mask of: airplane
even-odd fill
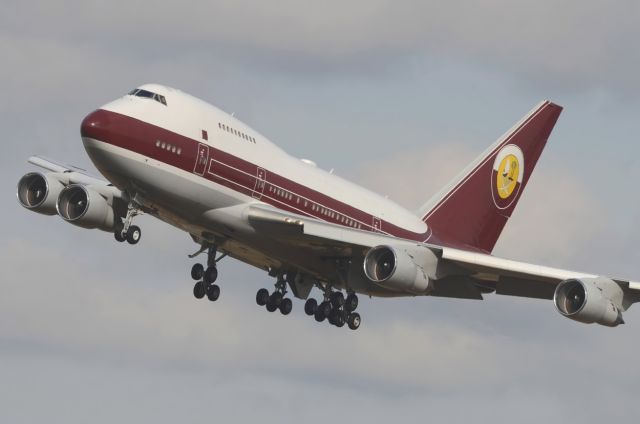
[[[417,211],[409,211],[394,202],[317,167],[313,161],[292,157],[245,123],[209,103],[178,90],[158,84],[145,84],[92,112],[83,119],[80,130],[84,150],[106,180],[89,175],[86,171],[35,155],[28,161],[47,172],[29,172],[18,181],[17,196],[21,205],[37,214],[56,215],[75,226],[111,232],[118,242],[139,243],[142,232],[132,221],[143,212],[188,233],[200,249],[189,257],[206,253],[206,264],[195,263],[191,270],[194,297],[214,301],[220,297],[217,263],[228,256],[266,271],[275,281],[272,291],[262,287],[256,294],[256,304],[288,316],[293,306],[291,296],[305,301],[304,312],[318,321],[355,330],[361,326],[358,295],[373,297],[404,297],[427,296],[482,300],[487,293],[553,300],[559,314],[576,321],[614,327],[624,322],[622,313],[640,299],[640,282],[547,267],[496,257],[490,254],[526,186],[563,107],[543,100]],[[310,294],[315,287],[321,292],[318,300]]]

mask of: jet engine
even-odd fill
[[[88,186],[77,184],[72,184],[64,188],[59,195],[56,206],[59,215],[66,221],[78,226],[89,229],[97,228],[106,231],[113,231],[115,222],[114,217],[114,211],[112,207],[103,196]]]
[[[59,194],[65,186],[51,174],[43,174],[39,172],[33,172],[25,175],[19,180],[17,188],[17,196],[19,201],[22,206],[35,212],[47,215],[56,215],[56,204]]]
[[[562,282],[555,288],[554,301],[557,310],[564,316],[583,323],[597,323],[605,326],[614,327],[624,322],[622,316],[622,301],[624,294],[621,287],[615,281],[605,278],[591,278],[587,279],[570,279]]]
[[[368,279],[379,286],[396,291],[417,294],[428,294],[432,288],[432,280],[431,276],[435,271],[437,263],[437,258],[429,249],[417,247],[408,249],[403,247],[382,245],[370,249],[364,259],[364,272]]]

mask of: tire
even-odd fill
[[[343,314],[342,313],[338,313],[334,319],[334,325],[339,328],[343,327],[345,324],[345,319]]]
[[[193,280],[199,280],[203,278],[204,272],[204,267],[201,263],[197,263],[192,266],[191,272],[191,276]]]
[[[331,304],[332,304],[334,308],[338,309],[339,308],[345,304],[345,300],[343,294],[340,292],[333,292],[330,297]]]
[[[339,314],[339,311],[333,309],[328,316],[328,320],[330,324],[335,325],[337,325],[337,318]]]
[[[345,304],[345,308],[348,312],[352,312],[356,310],[358,306],[359,301],[357,295],[354,293],[352,293],[347,296]]]
[[[305,313],[309,316],[310,316],[314,315],[318,308],[317,300],[313,298],[309,298],[305,303],[305,308],[304,306]]]
[[[204,278],[205,283],[210,284],[212,284],[217,280],[218,274],[217,268],[214,266],[210,266],[205,270],[203,278]]]
[[[273,312],[277,310],[278,308],[278,306],[270,300],[269,300],[266,305],[266,309],[270,312]]]
[[[141,229],[137,226],[133,225],[129,227],[129,228],[126,235],[126,240],[129,244],[133,245],[138,243],[141,237]]]
[[[347,321],[348,325],[351,330],[357,330],[361,324],[361,318],[359,314],[354,312],[349,315]]]
[[[264,306],[268,303],[269,299],[269,293],[267,289],[263,288],[262,288],[260,289],[259,289],[256,295],[256,303],[260,306]]]
[[[325,320],[326,317],[322,312],[320,308],[317,308],[319,309],[315,312],[314,317],[317,322],[321,322]]]
[[[121,242],[127,241],[126,240],[126,236],[123,236],[122,233],[121,229],[117,229],[114,233],[114,237],[116,241]]]
[[[193,292],[194,296],[198,299],[202,299],[205,295],[205,287],[203,283],[201,282],[197,282],[194,286]]]
[[[289,298],[283,298],[281,302],[279,308],[282,315],[288,315],[292,310],[292,300]]]
[[[332,308],[330,302],[324,301],[318,307],[318,311],[326,318],[328,318],[332,310]]]
[[[277,308],[279,307],[283,299],[283,294],[277,291],[270,295],[269,302],[273,303],[276,307]]]
[[[220,288],[218,285],[212,284],[214,285],[210,285],[207,289],[207,296],[209,300],[213,302],[217,300],[219,298],[220,294]]]

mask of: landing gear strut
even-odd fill
[[[206,295],[209,300],[213,302],[219,298],[220,294],[220,288],[218,285],[214,284],[218,276],[217,263],[228,254],[221,254],[216,260],[217,246],[204,244],[200,250],[192,255],[188,256],[192,258],[205,251],[207,251],[207,269],[202,264],[197,263],[192,266],[191,273],[192,279],[196,280],[193,291],[194,295],[197,299],[201,299]]]
[[[117,225],[114,234],[115,239],[119,242],[127,241],[129,244],[133,245],[138,243],[141,237],[141,230],[138,226],[132,225],[133,218],[141,213],[139,205],[133,200],[128,204],[127,213],[124,219],[121,227]]]

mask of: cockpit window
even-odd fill
[[[136,88],[128,93],[128,95],[152,99],[166,106],[167,104],[165,96],[160,95],[143,89],[138,89]]]

